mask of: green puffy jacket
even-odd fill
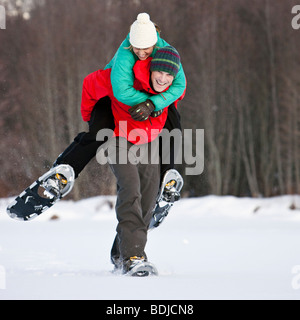
[[[132,51],[127,48],[130,46],[129,37],[129,33],[126,38],[122,43],[112,60],[106,65],[105,69],[112,68],[111,75],[111,81],[114,95],[117,100],[129,106],[133,106],[146,100],[151,99],[155,106],[156,111],[160,110],[168,106],[178,99],[183,94],[186,87],[186,79],[181,63],[180,65],[180,69],[171,86],[167,91],[162,94],[152,95],[137,90],[133,88],[134,80],[133,67],[138,58]],[[158,41],[154,50],[151,56],[154,55],[158,48],[164,47],[169,45],[166,41],[160,38],[158,33]]]

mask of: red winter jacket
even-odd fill
[[[125,137],[130,142],[137,144],[141,144],[150,142],[157,138],[157,137],[163,128],[167,117],[167,108],[165,108],[162,114],[157,117],[150,117],[144,121],[134,121],[128,111],[130,107],[118,101],[114,96],[110,79],[111,69],[94,71],[84,79],[83,86],[81,108],[82,117],[84,121],[89,121],[94,107],[98,100],[106,96],[109,96],[111,100],[111,106],[115,121],[115,126],[114,135]],[[133,69],[135,76],[134,88],[137,90],[144,91],[153,94],[159,94],[150,87],[150,64],[152,57],[145,60],[138,60]],[[178,100],[181,100],[184,96],[184,94],[175,102],[176,108]]]

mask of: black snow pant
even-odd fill
[[[64,164],[68,164],[73,167],[75,174],[76,179],[81,172],[90,161],[91,159],[95,157],[98,149],[105,141],[97,141],[96,138],[98,131],[102,129],[110,129],[113,131],[115,127],[113,114],[111,108],[111,101],[109,97],[104,97],[97,102],[92,112],[90,121],[89,122],[89,132],[82,132],[77,135],[74,140],[59,156],[55,161],[54,165]]]
[[[152,215],[152,211],[155,205],[157,193],[159,187],[160,173],[159,157],[158,152],[159,142],[157,138],[150,147],[150,143],[137,146],[129,142],[124,138],[112,138],[112,144],[109,143],[111,149],[108,153],[108,159],[114,158],[114,162],[109,164],[117,180],[117,192],[116,213],[118,221],[117,232],[111,252],[111,257],[112,261],[123,261],[135,256],[141,257],[145,255],[145,247],[147,240],[147,231]],[[151,161],[151,153],[153,157],[156,152],[156,161]],[[129,161],[128,154],[132,155]],[[135,156],[138,153],[138,161]],[[122,163],[126,162],[126,164],[119,164]]]
[[[76,179],[81,172],[90,161],[96,155],[98,148],[106,141],[97,141],[96,138],[98,131],[102,129],[109,129],[114,130],[115,127],[113,114],[111,108],[111,101],[109,97],[104,97],[97,102],[92,112],[91,118],[89,122],[89,132],[82,132],[77,135],[74,140],[59,156],[53,165],[68,164],[74,169]],[[171,104],[168,109],[168,116],[164,128],[170,131],[174,129],[181,129],[180,116],[174,104]],[[171,141],[170,150],[170,162],[166,164],[161,164],[161,178],[167,170],[174,168],[174,160],[176,156],[175,151],[174,141]],[[160,145],[160,155],[162,151]]]

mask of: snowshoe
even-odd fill
[[[138,257],[134,256],[127,260],[124,265],[123,268],[124,273],[128,276],[141,277],[145,277],[151,275],[158,275],[158,272],[156,268],[153,264],[149,262],[143,257]]]
[[[165,173],[157,199],[156,204],[151,221],[150,220],[149,230],[158,227],[167,216],[174,203],[180,199],[180,192],[184,184],[182,176],[180,175],[178,171],[174,169],[170,169]]]
[[[66,196],[72,189],[74,184],[75,178],[74,170],[71,166],[64,164],[52,168],[42,176],[37,179],[34,183],[27,188],[8,206],[7,211],[8,214],[11,218],[24,221],[31,220],[47,210],[62,198]]]

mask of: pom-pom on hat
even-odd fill
[[[154,23],[150,20],[150,16],[146,13],[141,13],[137,16],[137,20],[131,25],[130,29],[129,40],[131,45],[136,48],[143,49],[148,48],[154,46],[157,42],[157,34],[156,29]]]
[[[155,54],[152,60],[151,61],[150,67],[150,71],[161,71],[166,72],[174,76],[174,78],[175,78],[180,68],[180,56],[178,52],[174,47],[170,46],[165,46],[167,47],[160,48]]]

